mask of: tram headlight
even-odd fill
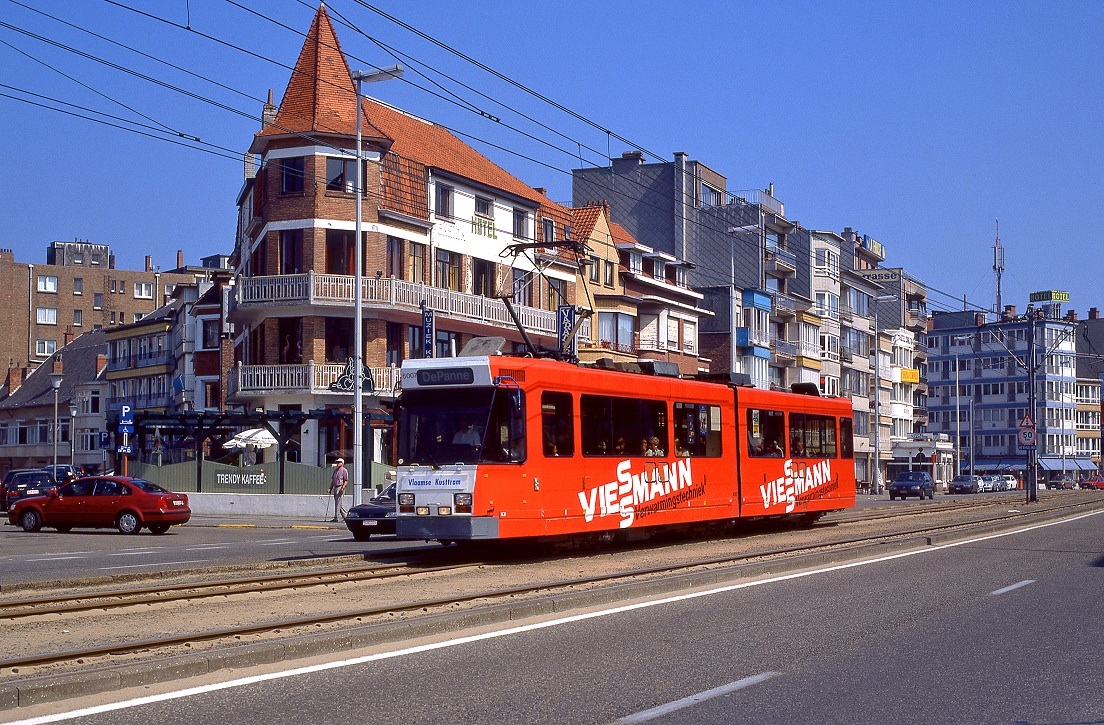
[[[472,503],[473,499],[471,493],[456,493],[454,496],[454,505],[456,513],[472,513]]]
[[[451,508],[447,506],[439,506],[437,510],[438,515],[443,516],[451,516],[452,512]]]
[[[419,516],[428,516],[430,513],[430,508],[427,506],[418,506],[415,513]]]

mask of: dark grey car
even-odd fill
[[[915,496],[921,499],[925,498],[934,499],[934,481],[927,472],[919,471],[908,471],[900,473],[890,485],[888,489],[890,501],[898,497],[904,499],[910,496]]]

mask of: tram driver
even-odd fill
[[[461,444],[477,447],[482,443],[482,438],[471,420],[466,420],[464,424],[454,435],[452,441],[453,444]]]

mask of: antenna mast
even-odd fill
[[[994,260],[993,267],[996,277],[996,313],[1000,315],[1003,309],[1002,300],[1001,279],[1002,273],[1005,268],[1004,249],[1000,242],[999,233],[999,217],[996,220],[996,237],[993,249],[994,251]]]

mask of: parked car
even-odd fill
[[[985,492],[994,492],[1003,490],[1003,481],[999,475],[992,474],[994,475],[987,475],[982,477],[981,486],[981,490]]]
[[[949,494],[968,493],[977,493],[981,491],[981,478],[975,475],[974,476],[963,474],[953,478],[949,485]]]
[[[898,474],[896,478],[888,487],[889,497],[891,501],[898,497],[904,499],[910,496],[916,496],[921,499],[926,498],[934,499],[934,481],[927,472],[919,471],[906,471]]]
[[[51,465],[44,466],[42,470],[46,471],[51,475],[54,480],[60,484],[66,482],[70,476],[77,478],[81,477],[83,473],[79,467],[68,464],[59,464],[55,466]]]
[[[9,510],[14,503],[24,497],[42,495],[57,489],[57,483],[48,472],[40,469],[17,469],[9,471],[0,487],[0,499],[2,499],[3,510]]]
[[[395,522],[397,510],[396,511],[395,483],[388,486],[378,495],[359,505],[353,507],[347,512],[345,520],[346,525],[356,541],[367,541],[374,534],[394,534],[396,530]]]
[[[1002,490],[1010,491],[1011,490],[1017,490],[1019,487],[1019,483],[1015,476],[1008,474],[1004,474],[1000,476],[1003,482],[1004,486]]]
[[[155,534],[164,534],[171,525],[187,523],[191,514],[186,495],[174,493],[143,479],[124,477],[87,477],[66,485],[47,494],[25,497],[16,502],[8,512],[9,522],[22,526],[26,532],[36,532],[45,526],[54,528],[63,533],[75,527],[107,528],[115,527],[122,533],[138,533],[144,526]]]
[[[1052,480],[1049,485],[1051,489],[1062,490],[1069,490],[1074,488],[1075,482],[1068,477]]]

